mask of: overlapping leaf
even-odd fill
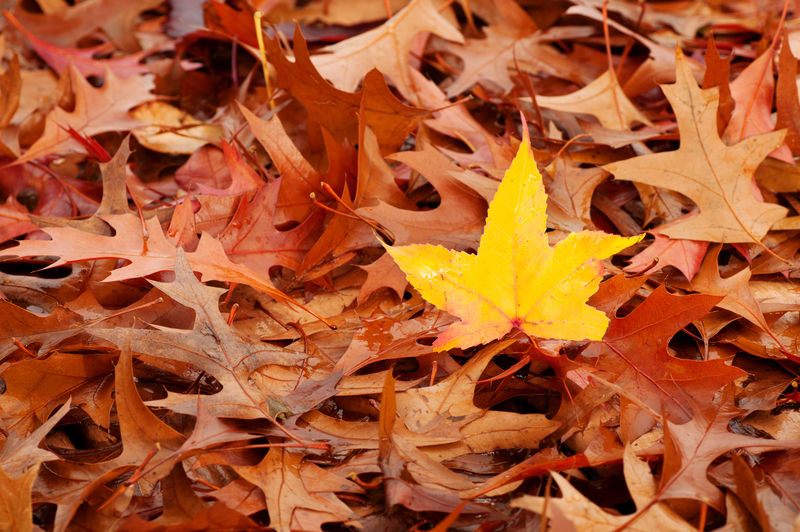
[[[586,300],[597,290],[601,277],[602,267],[598,262],[641,240],[642,236],[627,238],[596,232],[573,233],[551,248],[546,233],[546,193],[526,137],[489,208],[486,226],[476,255],[448,250],[442,247],[425,244],[386,248],[406,273],[411,283],[427,300],[462,319],[437,339],[435,346],[440,349],[465,348],[498,339],[516,327],[532,337],[601,340],[608,324],[608,318],[601,312],[586,305]]]

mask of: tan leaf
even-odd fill
[[[463,36],[440,13],[432,0],[412,0],[408,5],[379,27],[320,50],[324,54],[313,57],[313,61],[322,76],[333,82],[336,87],[346,91],[354,91],[362,79],[371,69],[376,68],[382,72],[408,101],[415,103],[417,99],[414,86],[409,73],[409,56],[413,39],[420,33],[429,32],[451,41],[463,42]]]
[[[730,243],[743,242],[759,242],[773,224],[785,216],[787,209],[778,205],[764,202],[754,190],[753,174],[757,166],[769,153],[783,142],[784,132],[776,132],[749,137],[733,146],[724,145],[718,134],[716,121],[718,97],[716,89],[701,90],[697,85],[688,62],[682,52],[677,50],[677,83],[661,86],[675,111],[681,137],[680,148],[675,151],[645,155],[605,165],[605,169],[614,174],[617,179],[624,179],[667,188],[685,194],[699,206],[699,214],[676,223],[660,232],[672,238]]]

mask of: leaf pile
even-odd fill
[[[797,87],[798,23],[792,3],[709,2],[414,0],[221,1],[149,0],[130,2],[37,0],[5,4],[0,46],[0,530],[535,530],[791,530],[800,513],[800,364],[800,169],[800,100]]]

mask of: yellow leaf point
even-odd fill
[[[644,235],[625,237],[594,231],[573,233],[551,248],[546,237],[546,213],[547,197],[526,133],[515,158],[507,171],[489,208],[485,229],[476,255],[427,244],[391,247],[384,246],[405,273],[409,281],[428,302],[462,319],[438,337],[433,346],[439,351],[457,347],[466,348],[498,339],[515,328],[532,337],[572,340],[602,340],[608,325],[608,318],[602,312],[587,305],[587,300],[598,288],[604,270],[600,261],[641,240]]]

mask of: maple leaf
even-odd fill
[[[685,194],[696,203],[700,211],[697,215],[658,231],[671,238],[731,243],[742,242],[758,243],[774,223],[786,215],[787,210],[779,205],[763,202],[753,192],[752,177],[757,166],[769,153],[783,142],[784,132],[775,132],[750,137],[733,146],[724,145],[718,134],[717,123],[718,93],[716,89],[703,90],[698,87],[688,62],[682,52],[678,49],[676,60],[676,83],[661,87],[674,109],[680,133],[680,148],[675,151],[645,155],[603,166],[617,178],[662,187]]]
[[[516,327],[530,336],[578,340],[603,338],[609,319],[601,312],[585,304],[587,300],[598,288],[603,267],[598,262],[639,241],[644,235],[629,238],[588,231],[573,233],[553,247],[549,246],[546,233],[546,194],[526,135],[489,208],[486,226],[476,255],[426,244],[386,248],[404,271],[412,285],[431,303],[461,318],[435,341],[434,345],[439,351],[456,347],[465,348],[498,339]]]

